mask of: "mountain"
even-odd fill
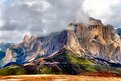
[[[14,44],[12,43],[0,43],[0,50],[4,51],[8,50],[6,49],[9,48]]]
[[[78,74],[84,70],[85,71],[90,71],[90,69],[89,68],[94,71],[97,66],[97,65],[101,65],[108,66],[108,68],[113,69],[110,67],[121,67],[121,39],[120,37],[112,25],[104,25],[101,21],[90,17],[88,23],[70,23],[67,28],[67,30],[64,30],[60,32],[54,32],[47,36],[31,36],[25,35],[22,42],[18,44],[15,44],[8,48],[5,55],[2,59],[2,63],[1,66],[3,67],[10,66],[15,64],[20,65],[26,69],[28,73],[29,71],[33,67],[36,72],[38,68],[42,70],[43,68],[41,67],[48,69],[48,67],[52,69],[53,68],[64,73],[73,74]],[[84,65],[88,65],[89,67],[88,67]],[[68,70],[69,66],[70,68],[68,72]],[[86,69],[83,68],[85,67]],[[28,69],[25,68],[30,68]],[[96,71],[98,70],[97,68]]]
[[[117,28],[116,31],[119,36],[121,36],[121,28]]]
[[[100,20],[95,20],[97,19],[90,18],[90,22],[88,26],[86,26],[83,24],[73,24],[73,22],[70,26],[70,27],[74,27],[74,32],[73,30],[70,32],[74,33],[72,35],[72,42],[74,37],[75,39],[75,36],[78,42],[75,42],[80,44],[79,49],[83,49],[85,51],[81,53],[79,53],[81,56],[86,55],[90,55],[94,57],[98,57],[99,58],[104,59],[111,62],[120,63],[121,61],[121,41],[120,37],[116,32],[113,27],[114,26],[108,25],[104,26]],[[74,46],[78,46],[78,44],[74,45],[73,43],[72,45],[73,41],[70,45]],[[72,46],[72,50],[74,49]]]
[[[5,60],[6,58],[8,62],[11,62],[11,59],[16,59],[14,61],[20,64],[25,62],[29,62],[39,57],[45,57],[50,56],[64,48],[64,47],[70,50],[75,54],[80,57],[83,56],[89,56],[100,58],[110,62],[119,63],[121,62],[121,41],[120,37],[116,32],[113,27],[114,26],[108,25],[103,25],[103,24],[100,20],[96,20],[96,19],[90,17],[89,19],[89,23],[88,24],[78,23],[71,23],[68,25],[68,29],[60,32],[56,32],[52,33],[48,36],[39,37],[33,36],[29,37],[27,34],[23,39],[23,41],[19,44],[15,45],[9,49],[7,50]],[[5,63],[7,63],[6,61]],[[7,59],[8,58],[10,59]]]

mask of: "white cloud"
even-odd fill
[[[4,25],[0,27],[0,30],[7,31],[22,31],[31,32],[31,34],[43,35],[43,34],[45,35],[55,31],[60,31],[66,29],[67,25],[74,19],[75,19],[75,16],[78,11],[81,10],[81,4],[83,0],[57,0],[59,1],[53,0],[10,0],[3,0],[2,2],[0,1],[2,3],[2,7],[0,7],[2,10],[2,21],[6,23]],[[83,14],[81,15],[82,17],[83,15]],[[80,19],[84,20],[81,18],[80,18]],[[3,32],[2,35],[4,35]],[[81,14],[81,12],[79,13]]]
[[[1,32],[0,38],[5,41],[12,40],[11,41],[19,39],[26,33],[30,32],[31,34],[42,35],[44,34],[45,35],[55,31],[60,31],[66,29],[66,28],[68,24],[69,23],[73,21],[80,22],[88,22],[87,15],[91,16],[95,18],[103,20],[104,23],[108,23],[113,25],[117,27],[120,26],[121,26],[120,22],[121,20],[121,1],[119,0],[0,0],[0,30],[2,31],[6,31],[6,34],[5,32]],[[9,37],[10,35],[14,37],[11,39]],[[9,33],[11,32],[13,32],[15,33]],[[16,33],[14,32],[18,32],[19,33]],[[8,31],[8,35],[7,33]],[[22,31],[23,33],[21,33]]]
[[[118,13],[113,10],[120,10],[118,9],[120,7],[121,9],[121,6],[119,5],[121,2],[120,0],[84,0],[83,4],[83,8],[84,12],[95,18],[101,19],[103,22],[107,24],[107,23],[117,26],[119,26],[119,24],[115,23],[111,23],[114,21],[119,22],[121,22],[116,20],[118,19],[112,18],[114,15],[121,18],[121,16],[118,16],[118,14],[121,14],[121,13]],[[117,6],[118,8],[116,8]]]
[[[1,12],[2,13],[1,5],[2,3],[0,1],[0,27],[4,25],[4,21],[3,23]]]

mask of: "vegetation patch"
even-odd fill
[[[21,75],[25,74],[25,70],[23,68],[19,67],[6,67],[8,68],[0,69],[0,76],[11,75]]]

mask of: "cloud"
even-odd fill
[[[5,24],[1,24],[0,29],[2,31],[18,31],[27,32],[31,32],[31,34],[42,35],[46,35],[52,32],[59,31],[66,29],[67,25],[74,20],[77,20],[74,18],[76,18],[81,21],[85,21],[83,20],[87,17],[82,13],[81,4],[83,0],[57,0],[59,1],[51,0],[2,0],[1,2],[0,0],[1,5],[0,9],[2,9],[1,14],[1,18],[0,18],[2,22],[0,22]],[[80,13],[82,18],[78,17],[75,16]],[[82,17],[83,16],[85,17]],[[21,36],[21,33],[20,34]]]
[[[6,41],[10,40],[15,42],[20,40],[20,42],[22,39],[23,35],[28,32],[34,35],[46,35],[52,32],[59,31],[66,29],[68,24],[71,22],[88,22],[88,20],[87,16],[90,16],[95,18],[100,19],[106,24],[111,24],[117,27],[121,26],[120,24],[121,18],[121,1],[119,0],[0,0],[0,31],[4,31],[5,32],[0,32],[0,36],[1,40]],[[11,40],[10,36],[14,36],[13,37]]]
[[[121,19],[121,1],[119,0],[84,0],[83,5],[83,9],[85,13],[89,14],[89,16],[91,16],[95,18],[100,19],[106,24],[111,24],[115,26],[116,27],[121,27],[121,21],[120,23]]]

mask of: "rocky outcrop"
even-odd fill
[[[18,64],[23,64],[29,62],[31,62],[39,58],[51,56],[53,54],[54,54],[59,51],[66,45],[67,39],[67,31],[64,31],[60,32],[56,32],[49,35],[50,36],[40,37],[33,36],[29,37],[28,35],[24,35],[26,36],[24,37],[22,42],[18,44],[12,46],[12,47],[7,50],[6,55],[4,58],[4,64],[6,64],[10,62],[16,62]],[[17,56],[14,56],[15,55]]]
[[[69,29],[74,29],[70,31],[73,32],[73,37],[71,34],[72,38],[70,41],[73,41],[73,43],[71,43],[71,46],[77,46],[77,49],[75,50],[83,49],[83,51],[84,51],[82,55],[85,54],[91,54],[92,56],[107,60],[107,61],[116,62],[120,63],[121,61],[121,41],[120,37],[115,31],[113,27],[114,26],[108,25],[103,25],[101,21],[99,20],[95,20],[97,19],[90,18],[90,23],[87,24],[89,25],[82,24],[84,23],[72,23],[69,25]],[[73,40],[76,38],[76,39],[74,42]],[[75,49],[75,47],[71,48],[74,49]],[[76,41],[76,45],[75,43]]]
[[[4,64],[8,64],[10,62],[15,62],[16,61],[16,57],[15,59],[16,55],[13,51],[8,48],[6,52],[5,58],[2,59],[4,63]]]
[[[20,43],[20,44],[13,46],[12,50],[17,54],[17,55],[16,59],[17,58],[16,62],[18,63],[29,62],[34,60],[35,58],[36,60],[36,57],[43,54],[44,52],[43,48],[42,47],[41,41],[38,41],[37,37],[36,36],[32,36],[30,37],[27,35],[25,35],[24,39],[23,37],[23,42]]]

